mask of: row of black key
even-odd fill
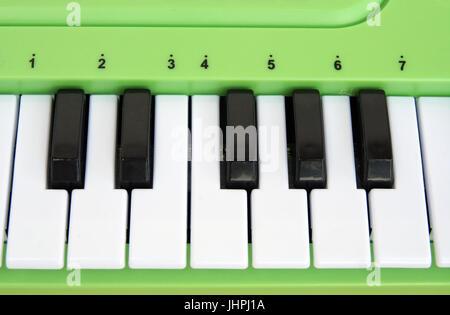
[[[70,190],[84,187],[84,179],[88,110],[87,98],[82,90],[62,90],[57,94],[54,105],[48,176],[49,188]],[[144,188],[152,188],[153,157],[154,103],[149,90],[127,90],[122,98],[119,116],[118,146],[116,180],[117,187],[125,189]],[[288,139],[292,141],[290,156],[292,186],[307,190],[326,187],[326,168],[325,145],[321,98],[317,90],[297,90],[287,103]],[[352,107],[356,160],[360,186],[366,189],[392,187],[394,179],[391,142],[386,97],[383,91],[368,90],[360,92],[359,101]],[[250,190],[258,187],[258,141],[251,141],[248,135],[244,138],[236,137],[234,131],[238,128],[257,137],[257,111],[256,100],[251,90],[230,90],[224,101],[225,109],[221,112],[225,137],[224,154],[225,160],[224,165],[223,180],[225,188]],[[239,152],[239,148],[244,148],[243,154]],[[229,137],[235,137],[232,142]]]

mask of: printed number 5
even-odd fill
[[[273,58],[272,60],[273,56],[273,55],[268,56],[271,58],[268,60],[268,69],[270,70],[274,70],[276,67],[275,61]]]

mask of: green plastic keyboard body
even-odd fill
[[[0,4],[0,94],[54,94],[59,88],[81,88],[91,94],[121,94],[127,88],[149,88],[155,94],[223,94],[230,88],[250,88],[257,94],[291,94],[295,88],[315,88],[325,95],[355,95],[359,89],[370,88],[384,89],[389,96],[450,96],[450,0],[383,0],[261,1],[189,1],[189,6],[184,0],[162,1],[92,1],[64,2],[52,0],[31,1],[22,0]],[[0,293],[145,293],[212,294],[385,293],[450,293],[450,269],[434,267],[427,269],[320,270],[313,268],[301,270],[196,270],[189,268],[182,270],[71,270],[51,271],[29,270],[8,270],[3,264],[0,273]]]
[[[381,269],[373,267],[367,270],[330,270],[310,268],[303,270],[298,269],[286,270],[267,270],[250,268],[245,270],[203,270],[187,268],[182,270],[133,270],[129,269],[119,270],[62,270],[58,271],[28,270],[9,270],[4,267],[0,270],[0,293],[17,294],[181,294],[185,295],[206,294],[235,294],[239,295],[280,294],[450,294],[450,269],[440,268],[433,265],[430,269]],[[251,245],[248,252],[251,254]]]

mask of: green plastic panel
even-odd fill
[[[450,294],[450,269],[441,269],[434,266],[429,269],[383,269],[357,270],[320,270],[313,268],[305,270],[259,270],[251,268],[244,270],[196,270],[188,268],[183,270],[91,270],[31,271],[0,269],[0,293],[25,294],[45,293],[50,294],[403,294]]]
[[[52,0],[3,1],[0,5],[0,94],[52,94],[60,88],[83,88],[87,93],[98,94],[102,93],[121,94],[125,88],[150,88],[154,94],[224,94],[229,88],[250,88],[257,94],[290,94],[296,88],[317,88],[324,94],[353,95],[361,88],[381,88],[389,95],[422,96],[450,96],[450,40],[450,0],[403,0],[375,1],[383,5],[380,15],[366,21],[368,1],[346,0],[269,0],[187,1],[183,0],[159,1],[79,0],[81,11],[81,27],[69,27],[65,25],[68,15],[67,2]],[[77,274],[72,271],[17,271],[0,268],[0,293],[177,293],[182,294],[209,293],[255,293],[450,293],[450,269],[433,268],[425,270],[384,269],[380,271],[381,286],[369,286],[366,278],[378,274],[371,270],[241,270],[160,270],[80,271],[81,286],[69,286],[66,278]]]
[[[450,27],[450,2],[441,0],[396,0],[388,2],[377,21],[366,22],[345,28],[232,28],[120,27],[0,27],[2,46],[0,50],[0,93],[51,93],[60,88],[83,88],[89,93],[121,93],[124,89],[132,87],[150,88],[156,94],[223,94],[228,88],[251,88],[258,94],[290,94],[295,88],[317,88],[324,94],[354,95],[361,88],[383,88],[388,95],[430,96],[450,96],[450,42],[447,37]],[[175,59],[175,69],[169,69],[169,59]],[[208,60],[208,69],[201,68],[206,55]],[[99,69],[101,58],[105,60],[104,69]]]
[[[365,19],[374,9],[374,3],[383,6],[386,1],[382,0],[236,0],[126,0],[76,0],[72,1],[50,0],[8,0],[1,4],[0,17],[0,25],[17,26],[66,26],[69,13],[81,12],[80,26],[199,26],[286,27],[337,27],[346,26],[358,23]]]

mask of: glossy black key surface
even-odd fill
[[[258,187],[258,177],[259,173],[258,166],[258,143],[256,113],[256,101],[252,91],[246,90],[232,90],[227,93],[226,102],[225,124],[226,130],[224,131],[225,139],[225,154],[226,158],[225,167],[225,187],[229,189],[254,189]]]
[[[295,159],[293,164],[294,172],[294,187],[304,189],[326,188],[326,167],[322,105],[319,92],[315,90],[296,90],[293,95],[292,102],[294,123],[295,151],[294,155]]]
[[[357,139],[360,151],[358,155],[360,167],[359,173],[361,186],[366,189],[379,188],[392,188],[394,183],[393,159],[389,119],[387,105],[387,100],[384,91],[378,90],[362,90],[359,95],[359,99],[356,110],[354,112],[356,121],[358,125]]]
[[[65,189],[69,190],[83,188],[84,184],[86,149],[87,121],[88,111],[85,93],[81,90],[62,90],[57,93],[54,104],[48,166],[48,185],[50,189]]]
[[[152,188],[153,176],[153,120],[152,99],[150,91],[146,90],[126,90],[123,97],[120,110],[121,114],[119,141],[119,148],[117,166],[117,185],[123,189],[148,188]]]

